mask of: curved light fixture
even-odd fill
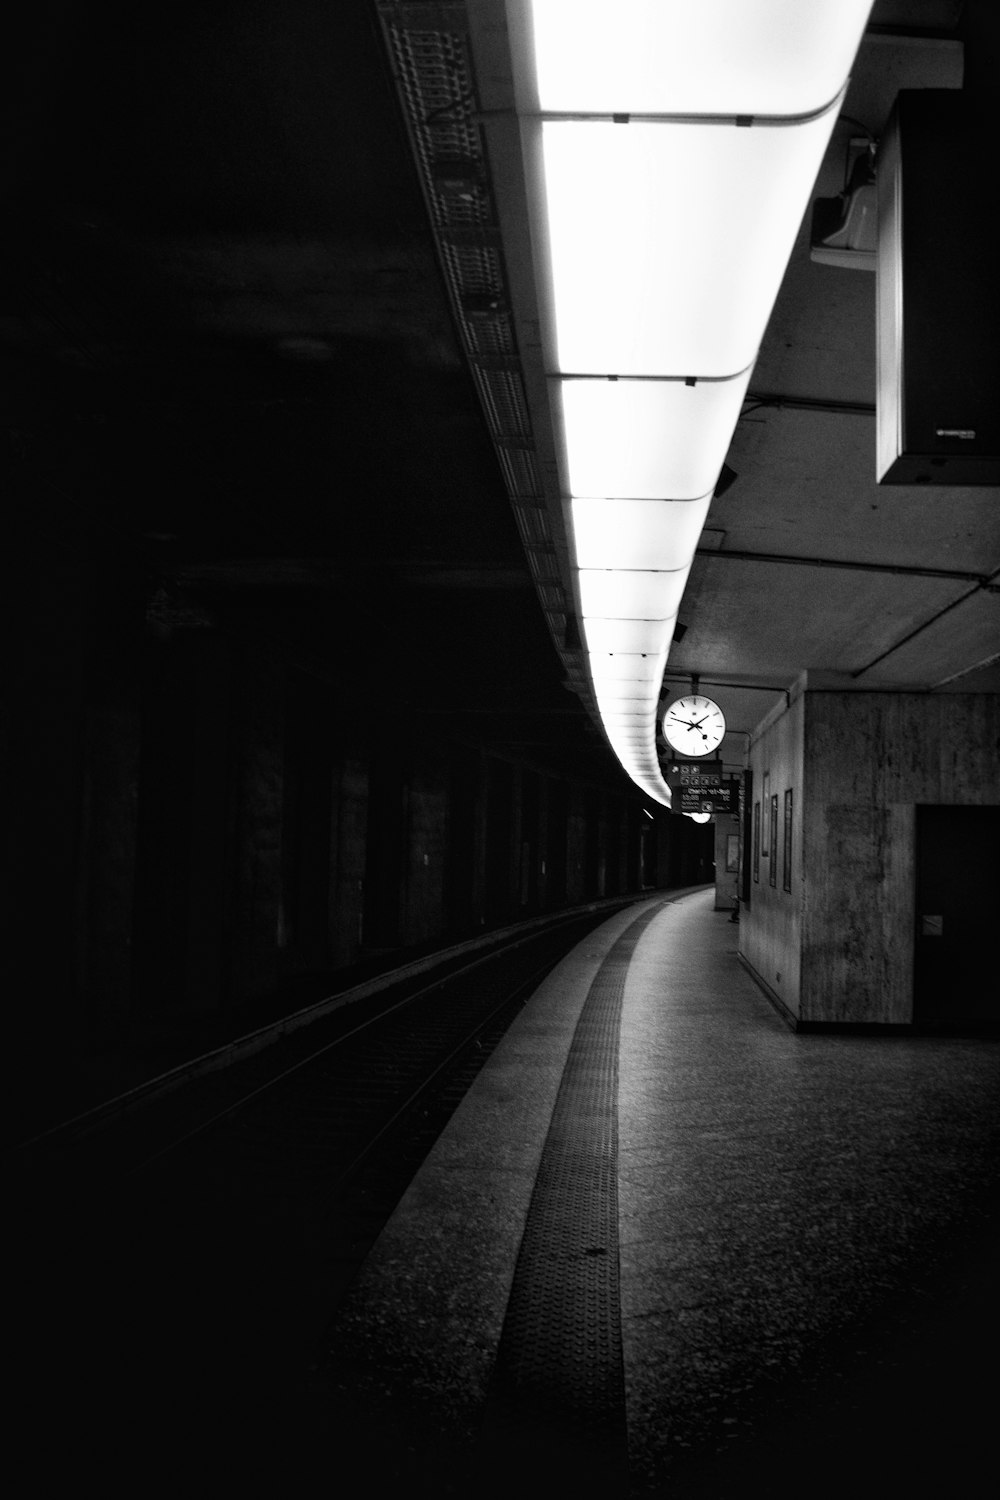
[[[594,694],[609,742],[633,780],[655,800],[671,805],[654,746],[656,704],[683,592],[771,310],[846,89],[847,78],[871,5],[866,0],[570,0],[507,0],[543,351],[567,522],[574,552],[576,601]]]
[[[684,380],[581,378],[558,379],[552,383],[562,419],[565,477],[572,496],[659,499],[667,496],[679,501],[709,500],[720,471],[714,460],[720,446],[727,445],[743,404],[750,373],[749,368],[731,380],[689,383]]]
[[[516,76],[519,108],[523,111],[604,113],[773,114],[788,116],[806,113],[838,92],[850,69],[872,0],[713,0],[580,0],[508,0],[509,22],[531,48]]]
[[[540,120],[551,270],[557,367],[561,372],[730,379],[753,363],[839,109],[841,95],[822,101],[822,113],[790,124],[767,121],[743,129],[735,122],[692,123],[667,119],[616,124],[601,120]]]

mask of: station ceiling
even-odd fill
[[[42,536],[55,558],[85,538],[146,581],[150,609],[181,621],[201,617],[275,638],[354,702],[524,758],[628,787],[573,674],[573,643],[550,593],[559,586],[565,538],[530,548],[470,373],[385,43],[386,6],[371,0],[199,0],[163,8],[50,0],[34,8],[9,54],[0,350],[5,370],[7,496],[20,521],[13,534]],[[678,617],[685,628],[668,658],[668,679],[684,691],[695,674],[728,715],[727,759],[738,761],[750,732],[804,669],[833,671],[880,690],[1000,691],[1000,492],[990,487],[879,486],[875,480],[875,275],[812,261],[806,213],[726,462],[737,477],[714,499]],[[861,126],[878,137],[898,88],[963,84],[986,93],[995,86],[996,23],[989,4],[877,0],[815,194],[830,197],[842,188],[846,144]],[[394,7],[431,25],[463,9],[447,4]]]

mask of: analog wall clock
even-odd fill
[[[725,719],[720,707],[709,698],[696,694],[688,694],[673,701],[667,708],[662,722],[663,732],[668,744],[681,755],[696,757],[709,754],[719,746],[726,731]]]

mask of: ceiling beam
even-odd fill
[[[1000,576],[1000,568],[991,575],[983,579],[973,588],[967,591],[940,609],[864,666],[850,674],[856,679],[897,651],[938,621],[975,596],[980,590],[987,589],[994,591],[990,586],[995,579]]]
[[[743,417],[758,408],[790,408],[844,415],[861,415],[874,417],[876,413],[875,403],[845,401],[756,391],[747,389]]]
[[[924,577],[971,583],[979,587],[987,587],[995,576],[972,572],[834,558],[758,552],[745,549],[732,549],[718,550],[714,548],[699,547],[696,555],[714,560],[756,562],[814,568],[828,568],[902,576]]]

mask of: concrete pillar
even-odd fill
[[[334,968],[350,965],[359,959],[366,941],[364,924],[369,802],[369,776],[367,762],[357,748],[341,742],[330,769],[330,836],[331,864],[327,928],[330,962]]]
[[[234,796],[230,910],[231,958],[230,977],[231,1003],[236,1006],[274,991],[282,974],[281,954],[288,941],[282,889],[282,836],[285,686],[283,665],[276,654],[264,647],[240,646],[236,663],[233,735],[234,745]]]
[[[79,849],[77,876],[77,938],[75,946],[78,986],[89,1037],[94,1041],[114,1041],[125,1037],[130,1029],[133,992],[133,941],[141,735],[140,695],[144,600],[136,593],[108,588],[91,616],[87,697],[84,714]]]
[[[443,936],[446,925],[445,889],[450,823],[448,767],[442,747],[419,746],[413,756],[406,790],[405,807],[401,940],[407,946]]]
[[[579,904],[586,899],[587,851],[587,811],[584,801],[582,789],[577,784],[570,784],[567,815],[566,850],[566,889],[567,903],[571,905]]]
[[[231,675],[228,649],[207,618],[179,605],[174,612],[156,606],[146,641],[139,787],[134,930],[134,1018],[141,1027],[164,1015],[217,1011],[226,1004],[228,955],[226,930],[229,837]]]
[[[10,992],[8,1017],[15,1047],[56,1046],[85,1030],[78,989],[78,860],[86,714],[87,615],[90,593],[84,561],[75,547],[63,548],[28,535],[21,538],[7,602],[11,609],[11,650],[0,729],[3,766],[4,837],[0,840],[0,895],[6,932],[3,951],[13,973],[19,975],[17,996]]]

